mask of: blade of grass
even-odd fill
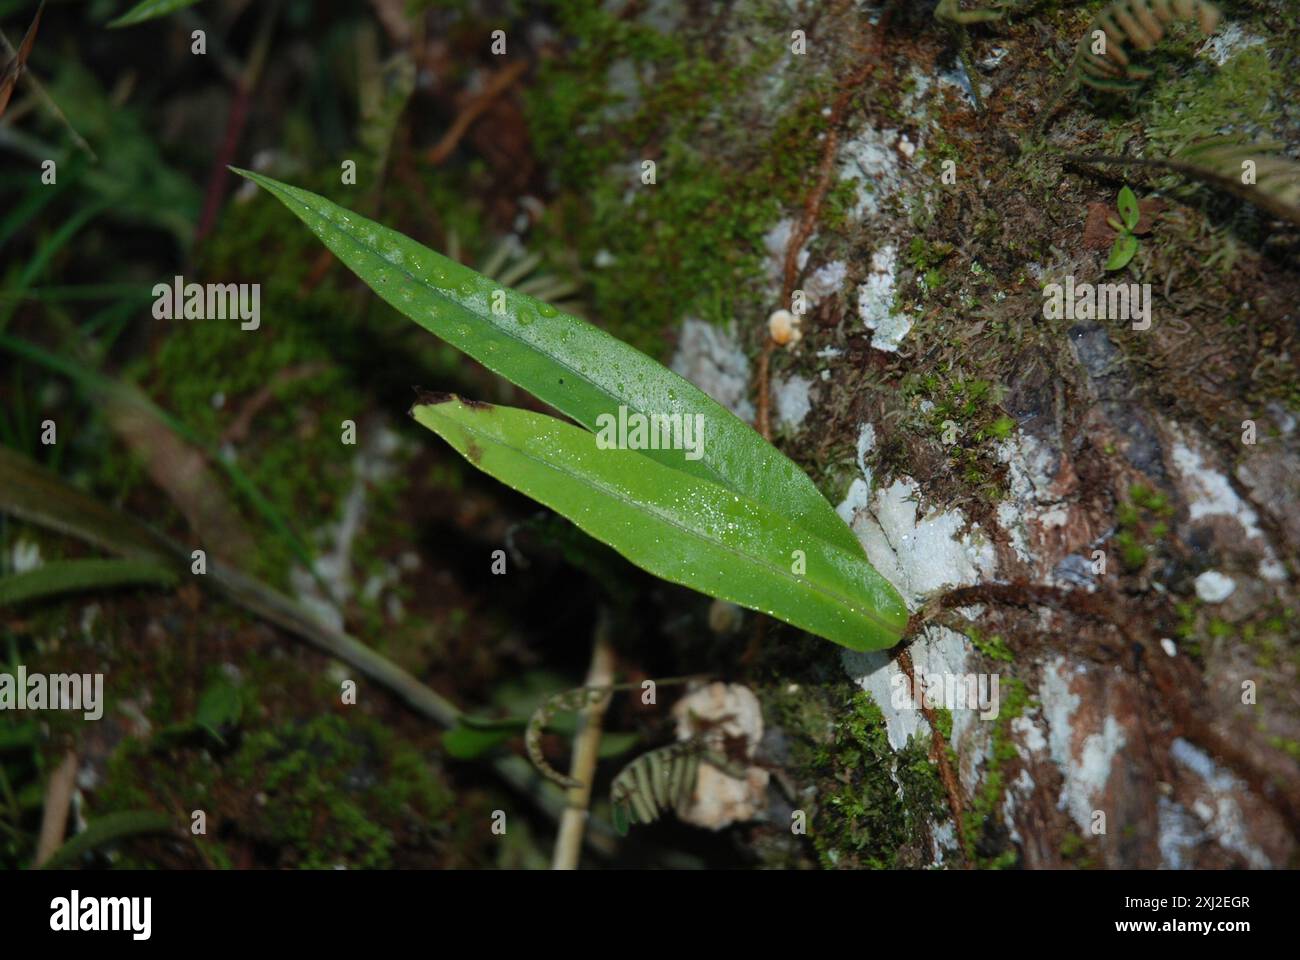
[[[13,91],[19,78],[23,73],[34,43],[44,9],[44,0],[42,1],[17,50],[13,50],[6,40],[5,45],[10,51],[11,58],[0,77],[0,118],[4,115]]]
[[[156,405],[136,388],[115,381],[84,364],[63,356],[57,356],[25,340],[0,333],[0,348],[69,377],[84,388],[103,398],[109,398],[130,406],[166,426],[180,439],[204,452],[209,460],[220,467],[239,493],[243,495],[290,549],[299,562],[315,577],[327,596],[332,592],[322,581],[311,553],[280,512],[266,498],[248,475],[233,461],[206,444],[184,424]]]
[[[20,274],[16,282],[7,292],[6,298],[0,302],[0,332],[4,331],[30,285],[43,271],[55,254],[65,246],[77,233],[84,226],[106,209],[108,205],[105,201],[98,201],[80,209],[65,221],[39,248]]]
[[[0,515],[6,514],[72,536],[122,556],[141,557],[176,566],[182,578],[188,574],[188,549],[151,530],[143,523],[96,501],[24,456],[0,446]],[[457,707],[397,665],[345,633],[319,623],[300,603],[271,587],[214,560],[201,581],[231,603],[322,650],[386,688],[416,712],[449,729],[456,726],[461,715]],[[522,794],[531,798],[550,818],[558,822],[566,806],[563,792],[540,776],[528,761],[518,756],[504,756],[491,762],[496,774]],[[609,855],[613,848],[613,834],[605,824],[593,823],[585,841],[594,849]],[[17,662],[11,639],[10,660]]]
[[[111,29],[130,26],[168,15],[184,8],[196,4],[199,0],[144,0],[122,15],[111,21],[106,25]]]
[[[100,559],[96,558],[49,562],[33,570],[0,578],[0,607],[77,592],[108,589],[125,586],[173,586],[177,578],[174,565],[166,566],[153,560],[131,559]]]

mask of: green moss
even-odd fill
[[[240,832],[240,844],[256,843],[282,867],[327,868],[340,864],[361,868],[392,867],[400,846],[423,834],[448,809],[452,797],[416,750],[396,737],[380,722],[355,712],[346,719],[336,714],[283,723],[272,729],[248,733],[233,753],[215,756],[199,748],[167,749],[135,738],[124,741],[108,761],[104,785],[96,792],[97,814],[121,810],[161,810],[188,821],[191,810],[204,810],[208,816],[208,834],[192,838],[204,863],[217,867],[229,866],[232,858],[226,847],[232,826]],[[137,865],[128,857],[121,865]]]
[[[1300,741],[1293,739],[1275,735],[1269,737],[1269,742],[1273,747],[1282,751],[1289,755],[1294,760],[1300,763]]]
[[[1011,736],[1011,722],[1024,714],[1032,701],[1024,683],[1012,677],[1000,677],[1000,697],[999,712],[993,732],[990,757],[981,785],[964,814],[968,861],[983,868],[1002,868],[1013,866],[1018,860],[1017,852],[998,836],[1003,795],[1006,788],[1005,765],[1019,756]]]
[[[1134,484],[1130,489],[1130,497],[1136,506],[1148,512],[1162,517],[1171,515],[1173,511],[1168,498],[1164,493],[1155,490],[1143,484]]]
[[[1116,508],[1116,532],[1112,538],[1112,544],[1118,552],[1121,564],[1127,572],[1134,573],[1142,570],[1170,531],[1167,519],[1173,515],[1173,508],[1166,495],[1143,484],[1135,484],[1129,488],[1129,501],[1118,504]]]
[[[340,863],[363,868],[385,867],[392,863],[400,829],[409,829],[411,821],[428,823],[445,810],[451,798],[414,749],[398,741],[382,724],[355,713],[350,720],[332,714],[248,736],[230,764],[230,774],[246,794],[266,797],[261,814],[242,824],[264,842],[280,848],[283,865],[322,868]]]
[[[1148,557],[1147,549],[1138,541],[1137,537],[1133,532],[1126,530],[1120,530],[1114,537],[1113,541],[1120,554],[1121,563],[1128,572],[1135,572],[1141,570],[1146,564]]]
[[[952,736],[953,726],[953,719],[951,710],[940,707],[934,709],[934,714],[937,728],[946,741],[950,741]]]
[[[998,502],[1007,496],[1003,479],[1005,472],[997,457],[995,444],[1009,438],[1017,423],[1000,409],[1003,388],[989,379],[961,377],[938,371],[924,373],[911,373],[904,377],[902,388],[905,396],[928,400],[933,406],[923,417],[930,430],[941,440],[957,474],[966,486],[992,502]]]
[[[1144,120],[1154,155],[1168,155],[1192,140],[1222,132],[1240,132],[1252,135],[1270,126],[1276,114],[1274,98],[1285,86],[1264,45],[1243,48],[1218,68],[1203,60],[1180,75],[1152,85],[1145,101],[1149,105]]]
[[[817,750],[816,762],[826,776],[822,798],[813,823],[812,837],[822,863],[828,867],[863,867],[877,869],[923,866],[931,861],[928,825],[946,818],[945,796],[936,766],[928,758],[928,744],[914,739],[896,754],[889,746],[882,713],[869,696],[860,690],[853,695],[835,726],[831,739]]]
[[[987,637],[977,628],[971,627],[966,632],[973,645],[984,654],[994,660],[1010,662],[1014,659],[1014,655],[1004,639],[999,635]]]
[[[765,295],[763,236],[784,210],[800,205],[808,191],[808,171],[817,167],[830,87],[811,57],[808,70],[788,71],[778,90],[766,81],[789,53],[785,31],[756,32],[748,49],[729,44],[719,56],[716,36],[692,25],[669,34],[589,0],[552,6],[558,25],[574,47],[569,55],[544,62],[527,94],[527,117],[536,151],[561,190],[546,226],[556,241],[576,249],[586,269],[592,315],[622,338],[651,353],[662,353],[661,331],[690,312],[708,319],[729,319],[744,308],[760,309]],[[829,225],[843,220],[853,201],[853,184],[838,184],[828,195],[823,213]],[[655,184],[642,182],[642,162],[655,161]]]
[[[1079,869],[1093,869],[1098,865],[1092,851],[1092,846],[1088,840],[1074,832],[1070,832],[1063,837],[1060,844],[1060,851],[1062,859],[1069,865]]]

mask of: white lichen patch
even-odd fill
[[[1207,603],[1219,603],[1227,599],[1236,589],[1235,580],[1217,571],[1209,570],[1199,575],[1195,581],[1195,590],[1199,599]]]
[[[860,430],[856,453],[863,477],[854,481],[846,498],[836,509],[864,545],[872,565],[897,588],[911,609],[916,609],[928,595],[940,589],[973,584],[991,576],[996,562],[992,546],[976,524],[969,524],[961,510],[921,509],[919,487],[911,478],[901,477],[887,488],[873,488],[873,477],[866,458],[875,446],[875,427],[865,423]]]
[[[1064,658],[1059,656],[1045,666],[1039,691],[1043,714],[1048,724],[1048,745],[1051,758],[1062,774],[1063,784],[1057,808],[1067,811],[1080,829],[1089,830],[1092,824],[1092,814],[1110,778],[1114,762],[1126,742],[1122,728],[1113,716],[1106,715],[1099,730],[1089,733],[1080,740],[1073,721],[1082,699],[1072,690],[1073,679],[1084,673],[1083,665],[1070,666]]]
[[[778,423],[788,428],[798,428],[810,413],[812,405],[809,392],[813,382],[809,379],[793,374],[789,378],[776,381],[774,394]]]
[[[920,510],[918,485],[908,478],[900,478],[884,490],[876,490],[869,510],[856,515],[851,524],[865,548],[874,567],[899,590],[914,610],[927,596],[941,589],[973,584],[991,575],[995,565],[994,549],[976,525],[969,525],[962,511]]]
[[[854,179],[857,184],[857,193],[852,215],[857,218],[873,217],[879,213],[884,200],[900,190],[903,185],[901,166],[900,145],[904,138],[897,129],[865,127],[854,137],[846,141],[840,149],[840,179]]]
[[[748,357],[739,344],[733,323],[724,329],[689,316],[683,323],[676,351],[670,364],[672,370],[690,381],[746,422],[753,422],[754,408],[748,397],[750,377]]]
[[[1023,843],[1023,838],[1016,825],[1016,811],[1019,805],[1027,801],[1032,797],[1035,787],[1035,783],[1027,770],[1021,769],[1016,778],[1009,783],[1003,798],[1002,809],[1003,821],[1007,829],[1012,842],[1018,845]]]
[[[858,434],[857,457],[864,476],[853,481],[845,500],[836,508],[864,545],[872,565],[897,588],[910,609],[917,609],[933,591],[976,583],[991,576],[995,561],[992,547],[975,525],[969,525],[961,511],[921,510],[917,485],[909,478],[900,478],[885,489],[872,489],[872,472],[866,460],[875,443],[875,427],[865,423]],[[886,652],[842,652],[842,663],[856,684],[869,693],[884,715],[890,747],[900,750],[912,736],[930,734],[919,708],[908,698],[897,697],[902,672]],[[940,626],[930,625],[910,644],[914,668],[920,674],[964,675],[971,648],[965,636]],[[978,730],[979,743],[973,741],[958,753],[963,758],[962,779],[973,786],[987,731]],[[976,730],[977,711],[954,709],[954,747]]]
[[[43,565],[41,551],[38,543],[25,537],[19,537],[13,544],[10,550],[9,561],[9,569],[16,574],[26,573],[36,569]]]
[[[1157,841],[1163,868],[1178,870],[1189,868],[1192,864],[1190,857],[1204,838],[1204,834],[1195,818],[1181,805],[1161,795],[1157,802]]]
[[[1209,59],[1217,66],[1221,67],[1229,60],[1245,50],[1266,43],[1265,38],[1247,31],[1238,23],[1228,22],[1202,44],[1196,53]]]
[[[1047,748],[1048,742],[1039,724],[1032,714],[1026,714],[1012,719],[1010,725],[1013,741],[1019,755],[1028,762]]]
[[[1008,486],[1010,498],[997,506],[998,524],[1006,531],[1018,559],[1031,564],[1035,559],[1031,546],[1031,523],[1056,522],[1062,508],[1061,500],[1052,492],[1052,485],[1056,459],[1050,448],[1031,434],[1022,432],[996,446],[996,457],[1008,467]]]
[[[779,221],[765,234],[763,242],[767,257],[766,262],[766,271],[769,281],[778,290],[784,282],[785,262],[790,241],[797,222],[789,217]],[[797,254],[797,269],[802,270],[807,264],[809,255],[806,241]]]
[[[1262,869],[1271,865],[1266,855],[1250,840],[1237,796],[1246,790],[1245,784],[1215,763],[1210,756],[1185,739],[1177,738],[1171,746],[1171,758],[1203,780],[1208,794],[1208,798],[1192,803],[1192,811],[1201,822],[1206,833],[1225,849],[1240,854],[1251,868]]]
[[[1034,568],[1031,575],[1051,585],[1091,591],[1096,589],[1090,563],[1076,553],[1055,560],[1066,546],[1073,504],[1061,491],[1057,482],[1058,460],[1050,446],[1032,434],[1021,431],[1011,438],[998,444],[995,450],[998,459],[1007,465],[1009,498],[996,507],[997,519],[1018,559]]]
[[[847,266],[843,261],[835,260],[823,265],[813,272],[804,282],[801,288],[804,292],[810,307],[814,306],[823,299],[839,292],[844,286],[847,275]]]
[[[1222,516],[1234,518],[1240,523],[1247,538],[1254,539],[1262,537],[1257,515],[1253,508],[1246,504],[1232,488],[1227,476],[1209,467],[1200,451],[1188,441],[1179,438],[1173,446],[1173,461],[1184,482],[1187,496],[1190,519],[1194,521],[1205,517]]]
[[[315,539],[326,546],[317,557],[315,575],[299,566],[290,571],[290,583],[299,602],[324,624],[336,630],[344,628],[342,609],[357,592],[353,574],[353,548],[365,522],[370,489],[391,477],[396,469],[396,458],[402,446],[401,436],[386,426],[360,430],[363,441],[353,461],[353,480],[338,519],[315,532]]]
[[[939,83],[941,88],[955,89],[962,95],[969,104],[973,106],[975,102],[972,92],[972,79],[967,73],[962,63],[957,59],[952,68],[939,74]],[[976,78],[975,82],[979,82],[981,97],[987,100],[992,91],[992,86]]]
[[[1258,572],[1263,579],[1276,581],[1286,577],[1285,570],[1262,533],[1257,512],[1236,493],[1227,475],[1212,468],[1199,444],[1175,427],[1169,427],[1174,439],[1172,447],[1172,459],[1189,512],[1189,519],[1193,522],[1204,519],[1222,517],[1233,519],[1239,524],[1244,536],[1261,554]]]
[[[901,342],[912,326],[912,319],[904,313],[895,312],[897,250],[892,244],[888,244],[873,252],[869,272],[864,282],[858,285],[858,313],[867,329],[874,333],[870,344],[873,348],[888,352],[897,352]]]
[[[867,460],[867,456],[874,448],[876,441],[876,435],[874,425],[870,423],[862,423],[856,445],[857,463],[862,472],[868,486],[872,483],[872,472]],[[850,517],[846,522],[851,524],[852,520]]]

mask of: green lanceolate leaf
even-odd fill
[[[478,468],[569,518],[576,525],[655,576],[764,612],[854,650],[884,649],[897,643],[907,622],[907,609],[897,593],[862,557],[823,540],[791,522],[785,514],[718,484],[675,470],[632,450],[600,448],[597,436],[552,417],[528,411],[467,402],[448,395],[430,396],[411,410],[416,420],[441,436]]]
[[[108,24],[109,28],[114,28],[132,25],[167,15],[178,10],[196,4],[199,0],[144,0]]]
[[[1117,207],[1127,228],[1131,231],[1136,227],[1140,220],[1140,213],[1139,206],[1136,196],[1128,186],[1123,186],[1119,192],[1117,202]]]
[[[320,237],[327,247],[389,304],[420,325],[592,431],[602,415],[619,416],[620,407],[646,416],[703,415],[710,435],[700,459],[686,459],[680,450],[643,450],[644,456],[683,472],[717,483],[780,512],[810,533],[861,557],[864,551],[853,534],[805,474],[750,427],[688,381],[600,329],[482,275],[398,233],[316,195],[257,174],[231,168],[271,192]]]
[[[1137,237],[1125,231],[1118,236],[1110,252],[1105,268],[1108,271],[1120,270],[1130,262],[1137,251],[1139,243]]]

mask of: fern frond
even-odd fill
[[[1081,82],[1098,89],[1131,90],[1151,74],[1151,70],[1134,65],[1126,44],[1139,51],[1150,51],[1163,37],[1169,24],[1177,20],[1195,20],[1200,31],[1207,35],[1214,32],[1220,20],[1220,10],[1204,0],[1117,0],[1099,12],[1078,44],[1074,61],[1074,71]],[[1104,35],[1103,51],[1093,52],[1094,35],[1099,29]]]
[[[678,813],[689,803],[694,794],[701,762],[705,762],[732,777],[745,778],[745,765],[734,762],[698,737],[651,750],[630,763],[616,776],[611,786],[611,799],[614,823],[620,833],[625,833],[629,823],[653,823],[664,811],[671,810]]]
[[[615,778],[610,789],[616,827],[623,833],[627,823],[652,823],[667,809],[678,810],[690,800],[694,792],[704,748],[698,739],[674,743],[649,751],[627,765]]]
[[[1268,142],[1251,142],[1229,137],[1216,137],[1195,142],[1169,158],[1135,158],[1104,156],[1068,155],[1063,157],[1066,161],[1165,168],[1222,189],[1257,206],[1276,217],[1300,226],[1300,164],[1280,153],[1283,144]],[[1248,172],[1253,173],[1253,182],[1245,182]]]
[[[1176,154],[1170,165],[1174,169],[1218,186],[1282,219],[1300,225],[1300,163],[1280,153],[1283,144],[1243,142],[1232,138],[1212,138],[1191,144]],[[1244,182],[1248,169],[1252,174],[1253,183]]]

